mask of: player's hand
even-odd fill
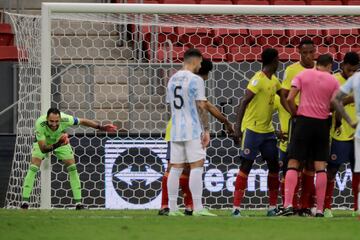
[[[210,142],[210,136],[209,131],[206,131],[202,132],[201,139],[201,143],[204,150],[209,144]]]
[[[349,125],[354,129],[356,129],[358,122],[356,121],[357,122],[353,122]]]
[[[116,132],[117,130],[117,126],[116,126],[112,124],[107,124],[100,127],[101,132],[102,131],[109,132]]]
[[[63,146],[69,144],[69,140],[68,135],[67,133],[63,133],[60,138],[58,142],[62,145],[60,146]]]
[[[234,135],[234,131],[235,133],[233,126],[230,122],[226,122],[225,125],[227,132],[227,134],[231,136]]]
[[[235,145],[239,145],[241,141],[243,133],[240,131],[235,131],[235,134],[233,136],[233,140]]]
[[[279,139],[281,141],[287,141],[288,139],[288,134],[283,132],[280,130],[281,131],[277,131],[275,132],[277,139]]]

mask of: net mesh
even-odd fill
[[[84,203],[93,208],[156,208],[160,207],[161,177],[168,165],[165,159],[166,145],[163,139],[166,124],[169,119],[169,112],[165,103],[166,83],[170,76],[180,68],[184,52],[191,47],[199,48],[207,59],[214,61],[214,69],[206,83],[207,96],[231,121],[235,122],[235,109],[244,93],[248,81],[261,67],[259,60],[262,50],[268,47],[275,47],[280,53],[279,79],[283,78],[284,68],[300,59],[296,47],[303,38],[314,39],[317,54],[330,52],[337,61],[336,70],[343,55],[350,50],[360,50],[358,36],[358,16],[260,16],[196,15],[100,14],[53,14],[51,22],[51,105],[68,114],[96,120],[103,124],[113,122],[119,127],[120,132],[111,135],[99,133],[90,128],[78,127],[69,130],[83,189]],[[30,164],[34,122],[40,115],[40,62],[41,58],[40,43],[40,17],[10,14],[16,34],[16,42],[19,50],[20,66],[19,114],[15,152],[6,202],[8,207],[20,205],[23,179]],[[210,117],[212,140],[209,148],[204,177],[204,203],[214,208],[231,207],[235,179],[239,165],[239,150],[226,135],[222,124]],[[248,189],[242,205],[246,208],[262,208],[267,206],[267,168],[259,156],[249,177]],[[62,163],[52,156],[51,201],[53,207],[62,208],[74,206],[66,169]],[[345,166],[337,176],[334,206],[348,208],[352,206],[351,183],[351,171]],[[31,207],[38,207],[40,200],[40,187],[38,177],[31,199]]]

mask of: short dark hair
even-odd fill
[[[54,114],[62,116],[61,115],[60,110],[56,108],[50,108],[47,112],[47,116],[48,118],[50,114]]]
[[[328,66],[329,64],[333,64],[333,57],[329,54],[323,54],[319,56],[317,60],[317,65],[322,66]]]
[[[274,61],[278,56],[278,51],[276,49],[272,48],[268,48],[264,50],[261,55],[262,62],[264,66],[272,64]]]
[[[301,40],[298,46],[298,48],[300,48],[304,45],[314,45],[314,44],[313,40],[306,38],[302,40]]]
[[[203,59],[202,63],[201,64],[201,68],[199,70],[198,75],[207,75],[211,70],[212,72],[213,66],[213,65],[211,61],[207,59]]]
[[[201,52],[197,49],[195,48],[191,48],[187,50],[184,54],[184,60],[188,60],[189,58],[196,57],[201,58],[202,56]]]
[[[349,52],[347,52],[344,57],[343,62],[344,64],[348,64],[354,66],[358,65],[360,61],[359,54],[357,52],[351,51]]]

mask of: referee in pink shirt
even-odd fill
[[[288,96],[287,101],[291,110],[291,114],[296,120],[289,147],[289,156],[288,169],[285,179],[285,199],[284,208],[280,214],[284,216],[293,215],[292,201],[298,179],[298,174],[300,163],[310,162],[314,164],[316,175],[316,199],[317,206],[316,213],[316,217],[323,217],[323,209],[327,180],[327,176],[325,171],[327,162],[329,155],[329,135],[331,123],[330,116],[331,112],[330,107],[332,97],[339,88],[339,83],[331,74],[333,62],[332,56],[328,54],[319,55],[315,69],[307,69],[303,71],[294,78],[292,82],[292,87]],[[300,93],[300,102],[298,108],[295,103],[295,97]]]

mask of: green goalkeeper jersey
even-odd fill
[[[59,139],[62,133],[65,133],[65,131],[68,127],[79,124],[79,119],[70,115],[64,114],[66,113],[61,112],[61,117],[58,129],[55,131],[51,130],[48,126],[47,121],[47,116],[46,114],[41,116],[36,120],[35,127],[35,135],[36,139],[35,140],[36,142],[41,141],[45,141],[47,145],[50,145],[56,143]]]

